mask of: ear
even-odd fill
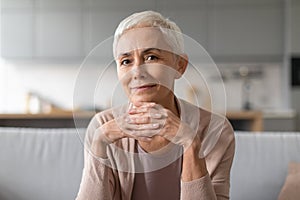
[[[178,73],[176,75],[175,79],[177,79],[181,78],[181,77],[184,73],[185,72],[188,65],[188,56],[186,54],[182,54],[178,56],[177,61],[177,67],[178,67],[177,69]]]

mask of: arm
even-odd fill
[[[102,143],[98,139],[97,132],[104,122],[100,122],[104,120],[95,116],[92,120],[87,129],[85,137],[84,166],[82,178],[79,191],[76,200],[110,200],[114,198],[116,189],[116,178],[114,175],[113,171],[110,167],[110,160],[107,155],[106,152],[107,145]],[[95,148],[98,146],[100,148]]]
[[[115,184],[114,176],[113,175],[112,169],[107,166],[101,161],[91,155],[86,151],[85,154],[85,160],[83,172],[82,179],[80,186],[79,192],[77,196],[76,200],[109,200],[113,199]]]
[[[234,139],[233,131],[229,122],[225,121],[224,130],[223,128],[222,134],[218,142],[210,155],[205,159],[194,160],[193,162],[202,163],[198,168],[191,168],[191,166],[196,167],[198,165],[187,165],[190,167],[187,168],[190,175],[185,180],[182,176],[181,199],[215,199],[222,200],[229,199],[230,175],[230,171],[233,159],[235,146]],[[209,165],[208,166],[208,170],[211,174],[205,173],[205,164]],[[202,172],[204,169],[204,173]]]

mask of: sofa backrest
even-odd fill
[[[258,134],[243,132],[236,132],[236,151],[231,173],[231,200],[251,200],[255,199],[260,200],[273,200],[277,199],[285,180],[289,162],[293,161],[300,162],[300,133],[288,133],[272,132],[256,133]]]
[[[83,146],[80,140],[76,129],[43,129],[21,128],[0,128],[0,200],[70,200],[75,199],[78,190],[82,172],[83,164]],[[80,128],[79,134],[83,135],[84,130]]]
[[[81,139],[84,135],[85,129],[43,129],[21,128],[0,128],[0,200],[74,200],[78,191],[82,173],[83,165],[83,145]],[[295,161],[300,162],[300,133],[270,133],[256,134],[244,132],[236,132],[236,152],[231,173],[231,200],[251,200],[255,199],[262,200],[272,200],[277,199],[277,197],[285,180],[289,161]]]

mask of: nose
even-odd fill
[[[134,64],[134,68],[133,66],[132,71],[133,79],[143,79],[147,77],[145,69],[145,66],[143,65],[144,63],[142,59],[136,59]]]

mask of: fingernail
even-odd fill
[[[156,118],[160,118],[162,115],[159,113],[155,113],[153,117]]]
[[[156,128],[157,127],[159,127],[159,124],[158,123],[155,123],[151,125]]]

